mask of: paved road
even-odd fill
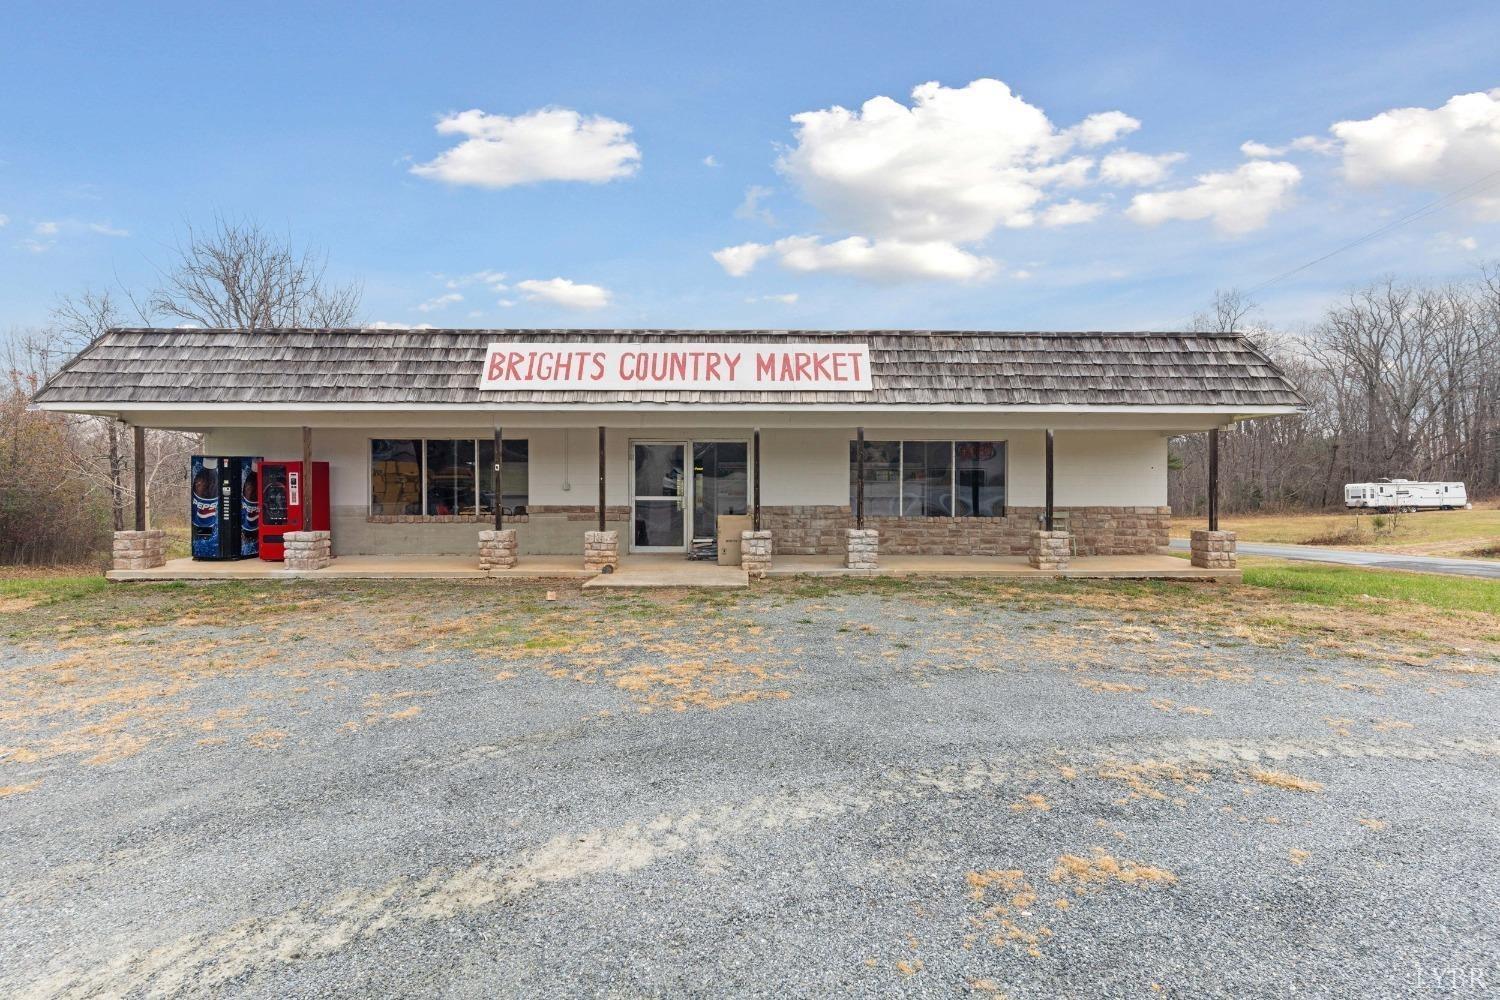
[[[1363,567],[1500,579],[1500,562],[1476,559],[1401,554],[1301,545],[1239,542],[1237,547],[1240,554],[1277,557],[1294,560],[1336,563]],[[1171,539],[1171,548],[1185,550],[1190,546],[1187,539]]]
[[[1009,599],[978,598],[969,582],[936,601],[930,585],[881,597],[814,585],[660,598],[486,586],[267,585],[246,592],[117,588],[86,598],[9,615],[0,639],[0,693],[8,750],[0,774],[0,996],[469,997],[784,996],[1174,998],[1419,996],[1443,973],[1442,998],[1483,996],[1499,965],[1500,816],[1500,684],[1470,651],[1414,668],[1403,635],[1399,659],[1346,657],[1353,627],[1305,644],[1299,631],[1271,645],[1238,637],[1236,615],[1099,590],[1099,608],[1027,590]]]

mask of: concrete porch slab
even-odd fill
[[[594,574],[581,568],[581,557],[556,556],[526,557],[513,569],[486,571],[479,568],[477,554],[473,557],[452,555],[408,556],[349,555],[337,557],[325,569],[293,572],[281,563],[252,559],[232,561],[196,561],[185,558],[168,560],[161,568],[138,570],[109,570],[104,575],[110,581],[186,581],[340,579],[531,579],[586,578]]]
[[[1060,579],[1141,579],[1200,580],[1233,583],[1242,582],[1240,570],[1212,570],[1193,567],[1186,560],[1164,555],[1088,556],[1072,558],[1070,569],[1058,571],[1036,569],[1023,557],[926,556],[881,554],[879,568],[875,570],[851,570],[844,567],[841,556],[774,555],[769,576],[867,577],[897,577],[920,576],[1007,578],[1018,581]]]
[[[750,582],[743,568],[688,560],[674,554],[624,556],[614,574],[599,574],[583,569],[581,555],[523,555],[514,569],[480,570],[477,556],[340,556],[324,569],[312,571],[287,571],[282,563],[253,560],[206,562],[176,558],[153,570],[109,570],[105,575],[110,581],[318,580],[469,579],[519,580],[580,579],[588,589],[662,588],[669,587],[745,588]],[[774,555],[769,576],[868,577],[923,576],[1004,578],[1019,581],[1057,579],[1163,579],[1241,582],[1241,571],[1193,568],[1186,560],[1162,555],[1075,557],[1068,571],[1043,571],[1032,568],[1024,557],[882,556],[879,570],[848,570],[839,556]]]
[[[661,555],[630,555],[622,557],[614,573],[596,575],[582,585],[583,589],[615,589],[683,587],[721,589],[741,589],[749,586],[748,572],[737,566],[721,566],[711,562],[688,560],[676,554]]]

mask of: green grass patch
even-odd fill
[[[1424,574],[1329,566],[1271,564],[1244,567],[1244,584],[1278,591],[1288,598],[1329,605],[1356,605],[1374,599],[1420,604],[1437,609],[1469,611],[1500,615],[1500,582],[1448,575]]]
[[[0,598],[34,601],[41,605],[49,605],[73,600],[100,592],[111,585],[102,576],[97,574],[84,576],[49,576],[43,575],[0,579]]]

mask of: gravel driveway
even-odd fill
[[[282,997],[368,995],[435,996],[869,995],[1059,997],[1486,996],[1500,986],[1499,629],[1493,619],[1311,608],[1237,587],[1070,585],[1038,588],[875,581],[864,584],[774,584],[747,593],[610,595],[490,585],[125,587],[54,606],[12,608],[0,633],[5,758],[0,773],[0,994],[17,997],[172,994]]]

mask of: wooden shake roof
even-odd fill
[[[299,403],[410,406],[533,404],[545,407],[604,403],[909,405],[1286,407],[1304,404],[1293,384],[1249,341],[1241,335],[1192,333],[720,330],[598,330],[496,329],[383,330],[366,329],[245,331],[196,329],[114,329],[103,335],[52,377],[36,397],[46,404],[198,404],[210,408]],[[675,342],[868,343],[874,388],[871,392],[783,391],[770,392],[653,390],[615,391],[510,390],[481,392],[476,385],[487,344],[501,341],[670,343]]]

